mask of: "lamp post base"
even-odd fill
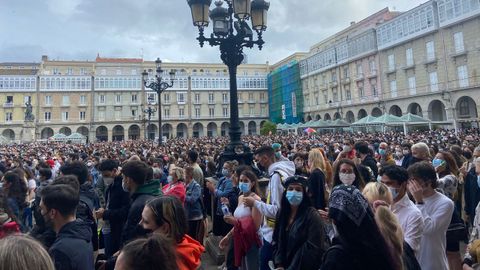
[[[235,145],[229,144],[221,154],[219,158],[219,172],[223,168],[223,164],[227,161],[237,160],[240,166],[241,165],[247,165],[252,166],[253,164],[253,157],[254,159],[253,153],[249,147],[245,145],[239,144],[241,145]]]

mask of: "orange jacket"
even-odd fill
[[[199,268],[201,264],[201,256],[205,249],[201,244],[189,236],[185,234],[185,235],[181,243],[177,244],[176,250],[177,254],[177,263],[179,270],[194,270]]]

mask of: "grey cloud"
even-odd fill
[[[220,62],[218,47],[211,48],[207,45],[203,48],[199,47],[196,38],[199,32],[192,25],[190,11],[185,0],[43,0],[20,0],[14,1],[0,0],[2,7],[0,11],[0,34],[3,38],[0,42],[0,61],[39,61],[41,54],[48,54],[51,58],[68,60],[75,59],[82,60],[95,58],[97,52],[106,57],[140,57],[143,48],[144,59],[154,59],[158,57],[178,62]],[[351,21],[358,21],[385,7],[397,5],[398,10],[410,9],[424,1],[414,0],[397,1],[393,0],[382,1],[376,0],[306,0],[302,1],[282,0],[270,0],[269,26],[264,36],[266,42],[264,51],[245,49],[250,63],[274,63],[297,51],[307,51],[314,44],[348,26]],[[212,32],[210,27],[205,33]]]

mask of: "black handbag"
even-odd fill
[[[454,210],[451,222],[448,228],[446,233],[447,241],[450,242],[457,242],[464,241],[468,240],[468,231],[465,223],[461,218],[458,212],[459,211]]]

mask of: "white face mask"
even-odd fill
[[[347,185],[352,185],[355,180],[355,174],[353,173],[348,174],[344,173],[340,173],[339,176],[340,181],[344,184]]]

